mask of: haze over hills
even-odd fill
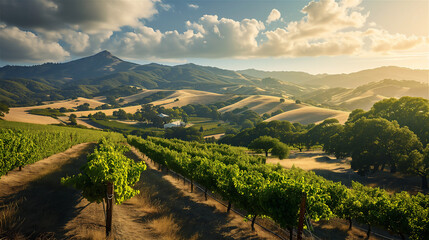
[[[107,51],[103,51],[95,55],[64,63],[49,63],[33,66],[7,66],[0,68],[0,101],[5,102],[11,106],[23,106],[39,104],[44,101],[60,100],[75,97],[87,97],[113,95],[127,96],[136,93],[130,86],[148,89],[166,89],[171,90],[192,89],[224,94],[251,95],[269,95],[279,97],[299,98],[308,102],[318,104],[350,110],[356,108],[366,108],[376,100],[388,97],[400,97],[405,95],[426,97],[424,91],[429,75],[429,70],[417,70],[395,67],[385,67],[346,74],[340,74],[330,75],[326,74],[314,75],[302,72],[267,72],[255,70],[233,71],[212,67],[189,64],[169,66],[154,63],[142,65],[124,61]],[[413,80],[418,82],[392,82],[370,83],[385,79],[405,80]],[[359,86],[367,83],[364,89],[344,89]],[[341,87],[330,89],[326,87]]]
[[[320,89],[301,95],[300,99],[306,102],[316,105],[335,107],[342,109],[351,110],[358,108],[366,110],[370,109],[374,103],[383,99],[392,97],[399,98],[403,96],[408,96],[428,98],[429,100],[429,84],[415,81],[402,81],[385,79],[381,81],[368,83],[353,89],[341,88]]]
[[[323,74],[313,75],[303,72],[277,71],[261,71],[253,69],[238,71],[243,74],[263,78],[269,77],[276,78],[280,80],[294,83],[306,86],[319,87],[327,87],[331,88],[335,87],[354,88],[362,85],[387,79],[402,80],[412,80],[424,83],[427,83],[429,78],[429,70],[416,70],[407,68],[391,66],[387,66],[346,74]]]

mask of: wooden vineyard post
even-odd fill
[[[251,226],[251,230],[254,231],[255,231],[255,230],[254,226],[257,215],[255,214],[252,219]]]
[[[112,224],[112,218],[114,199],[114,187],[113,183],[109,183],[111,182],[107,183],[107,189],[106,208],[106,237],[107,237],[111,234]]]
[[[307,196],[306,193],[303,193],[302,195],[300,207],[299,218],[298,229],[297,234],[297,238],[298,240],[302,240],[303,227],[304,223],[304,219],[306,208],[306,200]]]

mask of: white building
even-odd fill
[[[156,116],[163,118],[168,117],[170,116],[162,113],[161,113]]]
[[[175,127],[182,127],[186,126],[186,123],[183,122],[179,120],[171,122],[170,123],[164,124],[164,129]]]

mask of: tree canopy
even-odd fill
[[[397,122],[391,122],[385,119],[379,118],[371,119],[361,118],[354,123],[346,125],[345,130],[345,134],[349,136],[349,150],[352,158],[351,167],[363,173],[367,172],[372,168],[373,171],[383,170],[385,165],[389,165],[393,173],[395,171],[400,158],[407,157],[414,149],[421,149],[422,145],[416,135],[406,127],[400,127]]]
[[[5,114],[9,113],[9,108],[6,104],[0,103],[0,117],[4,117],[5,115]]]

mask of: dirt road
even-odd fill
[[[24,167],[22,171],[15,170],[0,179],[0,238],[13,239],[105,239],[103,204],[91,203],[81,197],[80,191],[59,184],[61,177],[77,174],[81,166],[85,163],[87,154],[93,150],[95,144],[86,143],[75,146],[66,151]],[[143,173],[140,181],[136,186],[141,190],[141,194],[119,205],[114,206],[113,229],[113,239],[273,239],[273,237],[258,228],[254,233],[250,229],[250,222],[244,222],[243,218],[233,213],[227,214],[224,206],[212,200],[205,201],[202,193],[190,193],[189,185],[183,186],[183,182],[156,170],[150,163],[148,169]],[[141,160],[142,156],[135,152],[128,155],[136,160]]]

